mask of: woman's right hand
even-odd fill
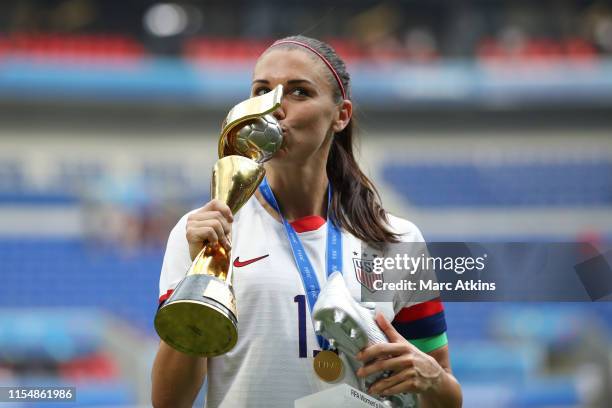
[[[200,208],[188,215],[186,229],[186,236],[189,246],[189,250],[192,262],[206,244],[214,244],[218,242],[228,251],[231,249],[230,232],[231,234],[231,224],[233,221],[233,216],[229,207],[223,202],[219,200],[212,200]]]

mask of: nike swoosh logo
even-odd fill
[[[234,261],[233,264],[234,267],[243,267],[248,265],[265,258],[269,256],[269,254],[267,254],[262,256],[244,261],[240,261],[238,256]]]

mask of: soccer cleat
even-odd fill
[[[374,319],[374,310],[362,306],[351,297],[341,274],[336,272],[329,277],[325,286],[320,293],[313,309],[313,319],[315,323],[315,330],[329,340],[334,339],[338,349],[348,355],[354,358],[359,351],[367,346],[388,341],[385,335],[380,329]]]
[[[313,309],[313,319],[316,333],[328,339],[330,346],[337,349],[344,354],[353,372],[364,365],[356,359],[356,354],[367,346],[380,343],[387,343],[388,339],[379,327],[375,320],[375,304],[369,303],[366,308],[354,300],[347,288],[341,273],[335,272],[329,276],[325,286],[320,293]],[[383,401],[387,407],[413,407],[412,396],[405,394],[388,397]],[[375,373],[360,380],[360,388],[364,392],[375,382],[382,378],[389,376],[390,372]]]

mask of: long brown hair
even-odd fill
[[[349,232],[363,241],[371,243],[399,242],[398,235],[391,230],[388,221],[386,212],[382,207],[380,197],[372,182],[361,170],[354,156],[354,120],[352,117],[347,126],[340,132],[334,135],[327,162],[327,175],[332,187],[332,196],[330,214],[333,221],[341,228]],[[350,100],[350,76],[343,61],[331,46],[319,40],[299,35],[287,37],[279,41],[287,40],[300,42],[314,49],[324,57],[329,62],[336,72],[346,92],[346,97]],[[334,90],[334,99],[337,103],[341,103],[343,99],[339,84],[330,70],[328,70],[328,79]],[[274,46],[275,49],[279,47],[290,49],[303,49],[300,45],[289,43],[282,43]]]

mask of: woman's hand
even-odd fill
[[[189,244],[189,250],[192,261],[194,260],[205,244],[213,244],[220,243],[228,252],[231,248],[230,234],[233,217],[230,208],[223,202],[219,200],[211,200],[201,208],[190,214],[187,219],[186,232],[186,237]]]
[[[371,386],[368,392],[372,394],[383,395],[390,395],[408,392],[413,393],[423,393],[435,389],[441,383],[446,372],[434,358],[427,354],[422,352],[410,343],[396,331],[390,323],[382,314],[378,313],[376,317],[377,324],[389,339],[389,343],[376,344],[365,348],[357,355],[357,359],[368,363],[357,371],[358,377],[364,377],[376,372],[392,371],[391,376],[379,380]]]

